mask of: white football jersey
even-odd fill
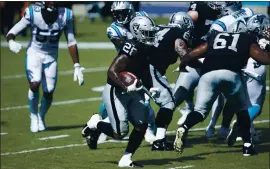
[[[231,25],[236,22],[240,20],[242,20],[245,24],[246,22],[245,18],[246,19],[250,17],[254,14],[252,10],[249,8],[242,8],[241,10],[237,11],[230,15],[225,16],[220,18],[213,23],[210,28],[210,31],[214,30],[222,32],[228,32]]]
[[[53,59],[57,59],[59,40],[62,33],[64,30],[67,41],[69,47],[76,44],[76,41],[74,36],[73,27],[73,15],[71,10],[66,8],[59,8],[58,10],[59,12],[57,20],[51,25],[46,24],[42,16],[41,11],[41,7],[36,5],[30,5],[25,11],[23,18],[10,30],[8,34],[11,33],[16,35],[23,29],[28,26],[30,27],[31,31],[31,40],[28,46],[28,51],[31,51],[31,53],[36,52],[46,55],[50,55],[52,57],[56,57]]]
[[[109,39],[117,38],[121,38],[124,37],[128,39],[132,39],[133,37],[129,30],[129,28],[126,28],[125,25],[121,24],[116,24],[118,23],[114,22],[108,27],[107,28],[107,35]],[[148,16],[146,12],[142,11],[139,11],[134,13],[136,14],[134,15],[139,16]],[[115,46],[115,47],[117,51],[119,50],[117,46]]]

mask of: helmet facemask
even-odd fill
[[[120,24],[126,24],[130,22],[133,16],[133,10],[129,9],[120,9],[118,10],[114,10],[112,11],[113,17],[116,22]]]

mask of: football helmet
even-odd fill
[[[224,16],[229,15],[235,12],[240,10],[242,7],[242,2],[240,1],[227,1],[226,3],[225,1],[225,6],[223,7],[221,11],[221,15]]]
[[[112,17],[113,15],[113,20],[117,22],[119,24],[126,24],[131,21],[131,20],[135,15],[134,7],[133,7],[132,3],[131,3],[127,1],[114,1],[111,7]]]
[[[58,8],[58,2],[52,1],[40,1],[42,2],[37,2],[35,3],[43,9],[47,10],[48,12],[52,12],[57,10]]]
[[[131,20],[130,25],[130,30],[132,34],[139,42],[149,45],[154,45],[155,41],[156,31],[157,33],[158,29],[156,25],[152,19],[146,16],[137,16]]]
[[[259,35],[259,36],[263,36],[263,34],[270,26],[270,22],[268,18],[263,14],[256,14],[254,15],[248,19],[247,24],[248,32],[253,33],[255,33]]]
[[[209,2],[205,2],[208,6],[209,7],[214,10],[222,10],[225,6],[226,5],[225,2],[219,1],[213,1]]]
[[[193,21],[190,15],[189,15],[185,12],[176,12],[178,13],[174,13],[170,18],[169,23],[168,25],[172,26],[176,26],[185,31],[187,31],[193,29],[194,27]]]

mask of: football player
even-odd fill
[[[103,92],[103,100],[110,122],[110,123],[103,121],[98,113],[93,115],[87,123],[90,134],[90,144],[92,149],[96,149],[98,137],[100,133],[104,133],[109,136],[116,139],[121,139],[127,135],[129,130],[129,121],[133,124],[134,128],[129,137],[129,141],[126,149],[118,164],[119,167],[137,167],[141,165],[132,162],[131,158],[143,140],[146,131],[148,126],[148,109],[144,104],[145,98],[142,90],[142,86],[138,86],[137,83],[138,79],[141,79],[143,84],[150,87],[148,80],[150,76],[149,71],[149,64],[147,59],[149,47],[154,44],[156,29],[155,23],[147,16],[137,16],[130,21],[130,30],[135,39],[135,40],[127,40],[120,50],[117,56],[113,61],[108,71],[107,83]],[[120,75],[122,71],[127,71],[133,73],[137,78],[134,83],[128,86],[121,80]]]
[[[175,109],[175,101],[172,90],[169,84],[165,75],[168,67],[176,62],[178,58],[183,56],[187,51],[187,42],[190,37],[190,32],[193,27],[193,23],[191,17],[187,13],[183,12],[179,12],[172,15],[170,19],[169,25],[165,26],[160,26],[160,30],[156,33],[156,42],[154,46],[150,52],[149,60],[150,64],[150,71],[152,79],[153,88],[159,89],[159,96],[156,101],[160,108],[157,114],[156,119],[157,132],[156,133],[156,141],[153,142],[152,149],[153,151],[157,150],[160,151],[169,150],[173,150],[173,146],[165,139],[166,130],[172,119],[173,113]]]
[[[261,112],[264,103],[266,92],[266,66],[262,65],[252,58],[250,58],[247,63],[246,69],[243,69],[244,75],[244,79],[246,82],[247,87],[247,91],[249,96],[252,107],[248,109],[251,121],[253,121]],[[254,14],[247,22],[248,33],[254,34],[260,38],[259,44],[261,48],[269,51],[269,40],[265,39],[266,35],[266,31],[270,26],[270,22],[268,18],[263,14]],[[237,121],[234,121],[232,128],[228,136],[227,141],[228,145],[231,146],[234,144],[238,135],[237,129],[238,129],[237,125]],[[251,122],[251,138],[253,143],[256,144],[260,141],[257,133],[254,128],[253,122]],[[228,118],[224,119],[222,125],[229,125],[232,119],[233,114],[228,116]],[[230,112],[233,113],[235,112]]]
[[[133,39],[133,35],[130,33],[129,26],[130,21],[136,16],[149,16],[145,13],[147,12],[141,11],[135,12],[132,3],[131,3],[127,1],[117,1],[112,3],[111,10],[113,18],[113,22],[107,29],[107,35],[108,37],[114,45],[117,51],[119,51],[119,50],[125,42],[127,40]],[[149,126],[146,132],[145,139],[145,140],[151,144],[152,144],[155,138],[154,134],[156,129],[155,126],[155,116],[154,111],[151,106],[149,101],[149,97],[146,96],[145,104],[147,108],[148,106],[149,112]],[[99,111],[102,118],[107,120],[109,123],[109,119],[105,108],[105,106],[103,102],[100,106],[100,111]],[[106,136],[104,136],[103,139],[106,139]]]
[[[71,10],[66,8],[58,8],[57,3],[52,1],[48,2],[43,1],[36,4],[34,4],[26,8],[24,15],[20,21],[9,31],[6,37],[9,44],[9,47],[12,52],[17,53],[21,50],[22,46],[21,44],[15,41],[15,37],[24,29],[27,27],[31,27],[31,40],[27,48],[25,68],[29,84],[28,97],[28,101],[30,108],[30,115],[31,123],[30,128],[31,132],[36,132],[46,130],[46,126],[44,121],[45,115],[52,104],[54,91],[56,86],[57,76],[57,64],[59,40],[62,32],[64,31],[67,41],[68,48],[74,64],[74,81],[78,81],[80,86],[84,84],[84,79],[82,71],[84,68],[80,66],[77,45],[73,30],[73,14]],[[39,96],[39,86],[42,85],[43,91],[43,96],[41,100],[41,105],[38,112]]]
[[[229,100],[234,103],[234,107],[237,117],[239,130],[242,136],[244,144],[243,147],[243,155],[248,156],[256,154],[250,138],[250,118],[247,110],[250,105],[248,96],[246,95],[243,82],[241,80],[241,69],[246,65],[249,58],[250,57],[262,64],[270,64],[270,53],[261,49],[257,43],[257,37],[253,35],[245,33],[247,28],[243,21],[238,21],[230,27],[229,26],[230,32],[239,32],[237,33],[229,33],[223,32],[221,33],[215,32],[208,38],[208,42],[201,45],[193,50],[182,58],[180,66],[181,70],[192,61],[206,55],[201,69],[202,75],[199,82],[194,111],[188,114],[184,124],[178,128],[174,144],[176,151],[182,153],[184,146],[186,137],[190,128],[191,128],[198,123],[203,121],[207,117],[212,105],[220,93],[221,93]]]
[[[195,48],[205,41],[201,38],[206,35],[209,30],[211,25],[214,21],[220,17],[224,2],[191,2],[187,13],[191,16],[194,23],[194,28],[192,32],[192,35],[190,48]],[[186,99],[186,108],[184,109],[179,108],[180,113],[181,111],[182,117],[178,120],[178,125],[182,124],[187,114],[194,109],[193,98],[194,94],[194,90],[197,85],[199,81],[200,75],[200,68],[194,68],[187,66],[188,72],[181,72],[176,82],[176,86],[173,90],[176,102],[176,107],[180,105]],[[213,111],[220,111],[220,106],[213,106]]]

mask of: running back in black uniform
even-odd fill
[[[149,88],[151,82],[149,82],[150,77],[149,70],[149,65],[147,55],[148,55],[147,52],[149,51],[150,47],[147,45],[146,45],[134,40],[127,40],[123,46],[120,50],[117,57],[115,59],[122,55],[123,54],[131,58],[131,60],[129,66],[124,69],[123,71],[125,71],[133,73],[137,78],[142,80],[143,84],[148,88]],[[107,83],[114,86],[118,86],[108,77],[107,79]]]
[[[186,32],[177,27],[163,27],[158,31],[156,35],[158,40],[156,44],[152,48],[151,52],[149,52],[150,56],[149,61],[150,59],[150,64],[154,66],[159,72],[160,74],[164,75],[166,72],[166,70],[169,66],[170,65],[175,63],[176,62],[179,55],[175,50],[175,43],[176,39],[180,39],[184,41],[185,41],[186,45],[190,35],[190,32]]]
[[[250,48],[251,44],[256,43],[257,43],[257,36],[246,33],[215,33],[210,36],[208,43],[208,49],[201,71],[202,75],[210,71],[223,69],[230,70],[236,72],[240,72],[243,67],[246,66],[247,62],[250,57]]]
[[[189,7],[188,10],[189,11],[197,11],[198,13],[198,19],[195,23],[194,21],[194,28],[192,34],[194,39],[192,39],[192,48],[194,48],[204,42],[201,38],[205,35],[206,35],[210,28],[212,23],[217,19],[220,14],[220,10],[217,9],[215,10],[207,5],[207,2],[191,2]]]

